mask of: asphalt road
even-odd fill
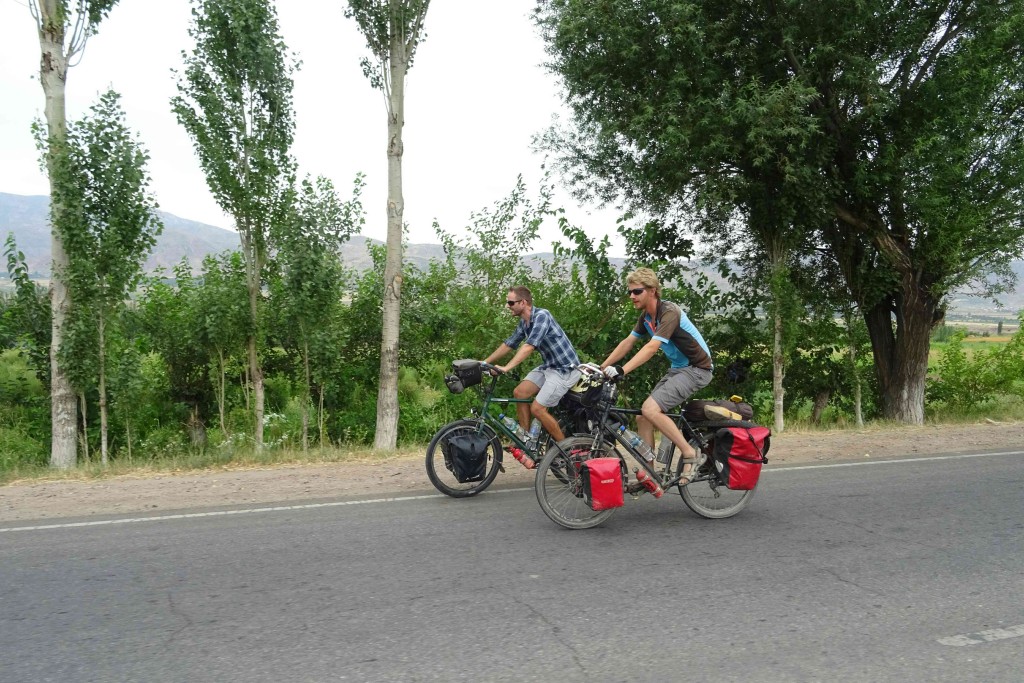
[[[1024,451],[1018,454],[768,469],[752,506],[733,519],[713,521],[695,517],[675,493],[628,503],[602,527],[585,531],[565,531],[543,516],[531,490],[494,491],[469,500],[427,497],[382,501],[358,500],[192,516],[48,522],[31,528],[0,528],[0,682],[141,681],[576,681],[1024,681]]]

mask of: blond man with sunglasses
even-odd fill
[[[536,396],[534,402],[517,404],[518,420],[524,430],[529,430],[530,415],[539,419],[546,432],[559,442],[566,437],[549,411],[580,378],[580,373],[576,368],[580,363],[578,356],[567,336],[548,310],[534,306],[530,290],[523,285],[509,289],[506,304],[509,312],[520,319],[516,329],[484,362],[491,363],[518,348],[512,359],[505,366],[497,366],[502,372],[508,372],[526,360],[534,350],[539,352],[543,362],[529,373],[513,392],[515,398],[524,399]]]
[[[640,367],[660,351],[668,357],[671,366],[667,374],[659,381],[643,404],[637,420],[639,436],[654,450],[654,428],[670,439],[679,450],[684,460],[682,486],[690,482],[687,475],[703,462],[688,443],[667,413],[684,402],[693,394],[710,383],[713,371],[713,365],[709,348],[702,336],[678,304],[661,300],[661,285],[654,271],[648,268],[641,268],[627,274],[627,292],[634,307],[641,312],[638,322],[630,334],[618,344],[601,365],[606,375],[614,380]],[[650,340],[624,365],[617,365],[641,338]]]

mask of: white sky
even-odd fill
[[[547,127],[561,107],[556,80],[540,66],[545,58],[542,42],[528,16],[533,0],[433,0],[426,21],[427,40],[418,47],[414,67],[407,76],[404,175],[405,217],[413,243],[438,242],[430,224],[436,218],[444,229],[462,236],[471,212],[480,210],[509,195],[520,172],[527,181],[528,196],[536,198],[543,159],[529,149],[531,136]],[[78,119],[109,86],[120,93],[128,122],[150,154],[149,171],[160,208],[181,217],[231,229],[231,222],[211,197],[189,139],[168,105],[177,88],[170,70],[182,67],[181,50],[192,50],[187,31],[191,15],[189,0],[121,0],[90,40],[80,63],[68,72],[67,107],[69,119]],[[386,125],[383,93],[372,89],[358,66],[367,48],[353,21],[343,17],[344,0],[277,0],[282,37],[303,63],[295,78],[296,137],[293,149],[301,174],[330,176],[344,198],[349,196],[352,178],[360,171],[367,175],[363,199],[368,218],[363,234],[383,241],[386,237]],[[43,93],[38,81],[39,43],[26,0],[0,0],[0,192],[31,195],[49,194],[30,132],[31,120],[43,117]],[[572,221],[593,237],[611,236],[613,255],[624,255],[623,241],[615,232],[616,211],[581,207],[563,191],[556,196]],[[535,250],[545,252],[560,235],[553,223],[543,229]]]

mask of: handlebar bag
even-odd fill
[[[745,427],[737,426],[719,429],[715,435],[712,451],[715,467],[720,479],[729,489],[740,490],[750,490],[756,487],[763,464],[767,463],[766,455],[770,446],[770,429],[758,426]]]
[[[585,406],[593,406],[597,401],[601,395],[603,380],[598,377],[582,376],[573,387],[571,387],[564,397],[573,400]]]
[[[619,458],[594,458],[583,462],[579,472],[582,478],[582,489],[584,502],[593,510],[597,511],[624,506],[624,494],[622,462]]]
[[[466,483],[480,481],[485,477],[487,465],[487,453],[490,440],[485,434],[474,432],[454,436],[447,440],[448,454],[452,472],[459,483]]]
[[[452,367],[455,374],[461,382],[464,387],[470,387],[481,383],[482,379],[482,372],[480,360],[468,359],[461,359],[453,362]]]

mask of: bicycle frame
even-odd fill
[[[682,469],[684,464],[681,457],[674,472],[670,472],[672,457],[677,447],[673,444],[668,463],[660,463],[656,458],[651,465],[626,440],[620,433],[618,429],[619,422],[611,420],[609,416],[613,411],[617,415],[639,415],[643,412],[639,409],[615,407],[619,389],[613,384],[608,383],[592,414],[594,418],[594,448],[598,446],[599,440],[610,437],[636,460],[639,465],[665,489],[676,485],[683,478]],[[702,450],[707,449],[707,441],[701,433],[693,428],[681,412],[675,413],[666,413],[667,416],[673,419],[687,441],[696,440]],[[702,475],[692,471],[687,478],[692,482],[707,479],[707,475]],[[662,464],[661,473],[658,472],[658,464]]]
[[[528,450],[528,445],[523,441],[511,430],[502,423],[490,410],[492,405],[499,405],[504,406],[520,404],[529,404],[533,402],[533,398],[522,399],[494,397],[493,394],[500,374],[492,374],[490,382],[483,390],[483,403],[478,412],[476,408],[471,408],[471,413],[481,418],[482,422],[487,424],[501,437],[505,437],[522,450]],[[545,445],[550,436],[544,429],[540,438],[540,444]],[[487,373],[493,366],[482,362],[481,369]],[[548,449],[538,447],[538,451],[541,454]],[[511,416],[518,421],[518,415]],[[503,458],[499,454],[499,463]]]

